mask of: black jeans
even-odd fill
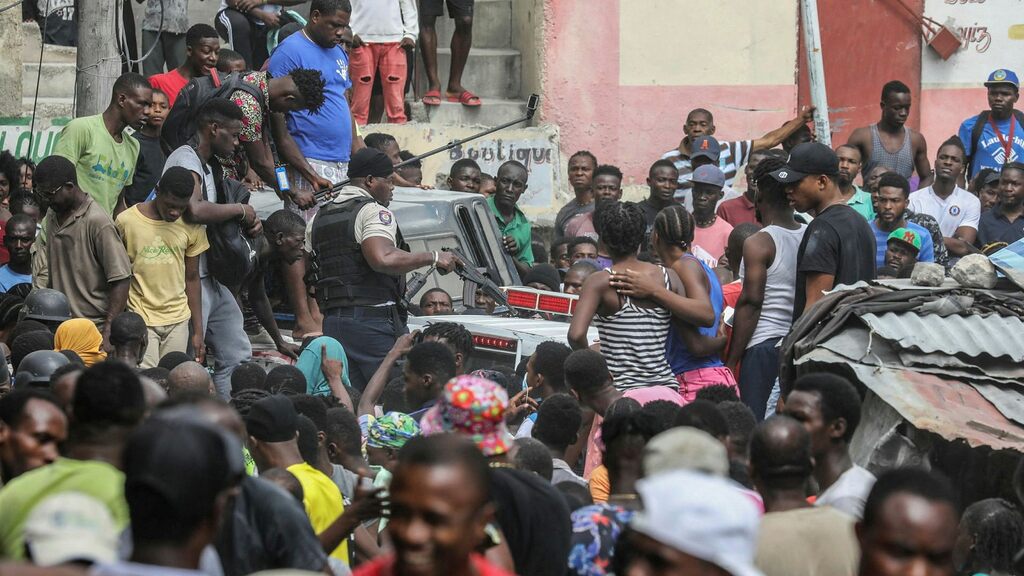
[[[394,345],[398,336],[407,332],[407,328],[393,311],[395,307],[376,308],[355,307],[351,308],[334,308],[325,312],[323,321],[324,335],[332,337],[339,341],[344,348],[348,363],[351,386],[362,391]]]
[[[240,54],[245,60],[247,70],[259,70],[268,57],[267,46],[267,39],[268,27],[262,24],[257,25],[258,20],[231,8],[227,8],[217,14],[215,21],[216,28],[221,37],[231,44],[233,49]]]

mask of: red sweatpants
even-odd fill
[[[375,75],[379,72],[388,122],[399,124],[407,122],[404,107],[404,90],[407,74],[407,58],[405,52],[398,43],[366,44],[351,51],[350,74],[353,84],[353,93],[352,112],[357,123],[364,126],[367,122],[372,89]]]

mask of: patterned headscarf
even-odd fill
[[[367,447],[401,449],[407,441],[419,435],[420,431],[419,426],[411,416],[400,412],[390,412],[371,421],[367,431]]]
[[[506,390],[492,381],[472,375],[463,375],[452,379],[446,385],[438,403],[425,413],[420,422],[424,435],[430,435],[451,432],[470,437],[486,457],[503,454],[510,450],[512,439],[505,422],[505,413],[509,402]]]

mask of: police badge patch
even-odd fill
[[[390,226],[392,222],[393,217],[391,212],[387,210],[379,210],[379,218],[380,222],[386,226]]]

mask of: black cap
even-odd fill
[[[297,414],[292,403],[285,395],[275,395],[264,399],[253,404],[245,419],[248,434],[257,440],[271,443],[284,442],[296,439],[297,429]]]
[[[198,410],[190,405],[158,411],[137,428],[129,437],[124,449],[125,494],[130,506],[139,494],[156,495],[161,506],[193,512],[208,513],[212,508],[215,499],[220,492],[238,482],[244,474],[244,464],[241,443],[233,436],[204,421]],[[143,502],[156,504],[150,496]]]
[[[839,171],[839,163],[838,158],[834,151],[826,145],[816,142],[806,142],[798,145],[792,149],[786,165],[770,174],[777,181],[783,183],[794,183],[809,175],[818,175],[837,176]]]
[[[378,177],[386,177],[390,175],[394,172],[394,167],[390,159],[382,152],[376,149],[368,147],[364,147],[352,155],[348,167],[348,178],[364,178],[369,176]]]

